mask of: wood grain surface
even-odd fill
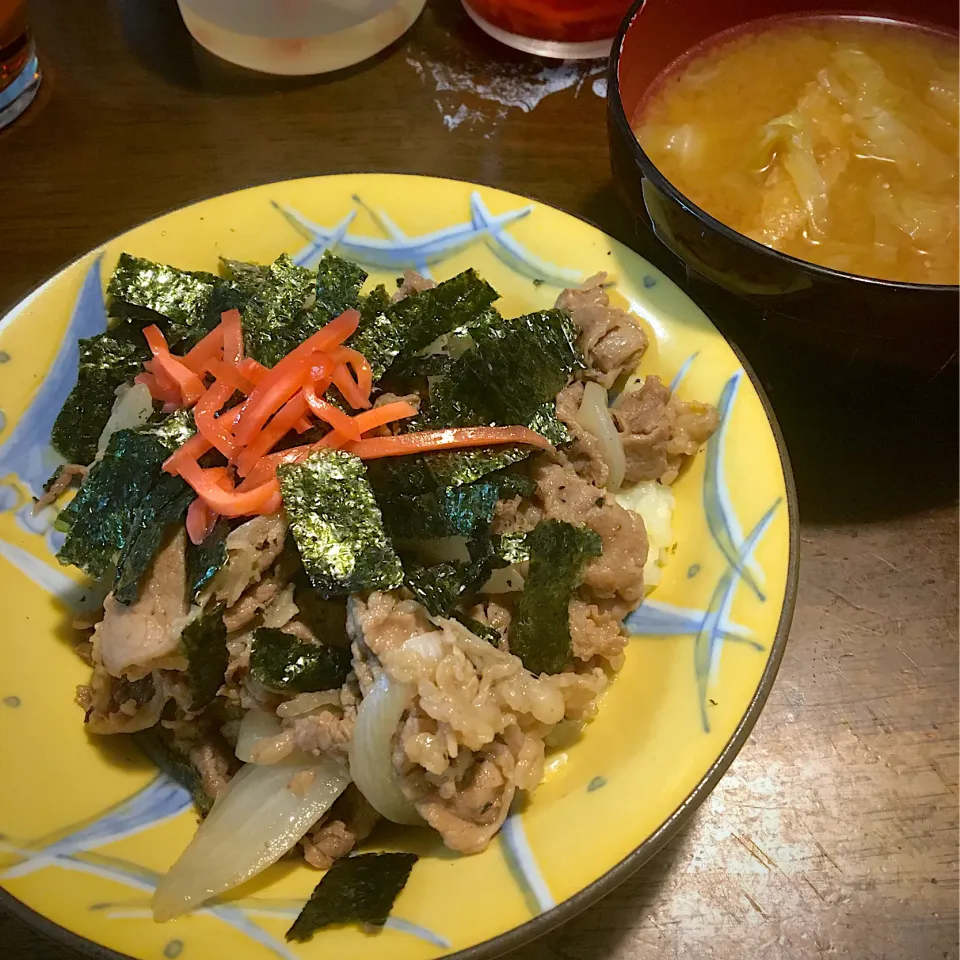
[[[634,878],[568,925],[511,955],[513,960],[720,960],[840,957],[891,960],[953,960],[958,957],[957,385],[955,369],[918,384],[893,371],[868,371],[785,349],[753,317],[701,290],[692,293],[744,352],[766,385],[787,440],[798,483],[802,521],[801,584],[795,621],[778,681],[754,733],[725,778],[678,837]],[[684,279],[635,225],[610,184],[600,64],[552,66],[499,49],[475,30],[452,0],[434,1],[408,36],[375,60],[331,77],[296,80],[260,77],[221,65],[191,43],[172,0],[28,0],[45,74],[41,95],[26,116],[0,135],[0,312],[69,260],[146,218],[197,199],[268,180],[342,171],[414,172],[480,181],[538,198],[591,220]],[[5,960],[72,960],[77,955],[0,915],[0,956]],[[904,318],[904,337],[922,335],[922,318]]]

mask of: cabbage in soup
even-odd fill
[[[956,284],[958,280],[958,56],[956,39],[905,24],[838,18],[779,18],[748,26],[670,70],[643,103],[633,125],[642,147],[662,173],[690,200],[735,230],[782,252],[821,265],[866,276],[919,283]]]

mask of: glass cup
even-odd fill
[[[28,27],[24,0],[0,0],[0,129],[14,121],[33,101],[41,80],[41,74],[32,37]]]
[[[633,0],[462,0],[466,13],[488,34],[503,43],[525,52],[542,56],[569,59],[601,58],[609,55],[613,39]]]
[[[405,33],[421,12],[427,0],[177,0],[187,28],[198,43],[223,59],[250,69],[274,74],[299,75],[322,73],[350,66],[374,55]]]

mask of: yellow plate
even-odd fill
[[[344,175],[268,184],[199,203],[144,224],[72,264],[25,299],[0,324],[0,658],[0,874],[5,906],[77,949],[102,957],[168,958],[419,960],[468,951],[471,958],[491,956],[532,938],[584,908],[652,855],[712,788],[745,740],[771,687],[788,632],[796,589],[796,507],[789,466],[771,414],[743,363],[701,311],[661,273],[624,246],[568,214],[502,191],[453,181],[388,175]],[[721,428],[676,484],[675,548],[655,593],[632,618],[626,664],[581,742],[550,759],[546,780],[484,854],[454,857],[426,830],[377,834],[378,845],[422,854],[385,930],[376,936],[349,927],[319,933],[309,945],[287,944],[283,935],[319,877],[304,864],[280,864],[224,902],[163,926],[152,923],[148,907],[153,886],[191,836],[197,823],[184,790],[156,773],[123,738],[87,738],[73,695],[89,671],[69,648],[70,620],[87,595],[75,571],[57,566],[52,509],[32,517],[31,502],[57,463],[48,445],[50,427],[75,378],[77,340],[104,329],[103,286],[121,250],[187,268],[215,270],[218,256],[268,262],[284,251],[311,263],[328,247],[362,263],[379,282],[413,266],[442,280],[472,265],[502,293],[501,311],[512,315],[552,305],[560,288],[607,270],[618,300],[642,318],[652,341],[639,372],[656,372],[684,397],[712,401],[722,412]]]

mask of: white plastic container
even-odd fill
[[[247,68],[272,74],[303,75],[322,73],[347,67],[373,56],[406,32],[422,11],[426,0],[177,0],[185,23],[195,41],[218,57]]]

